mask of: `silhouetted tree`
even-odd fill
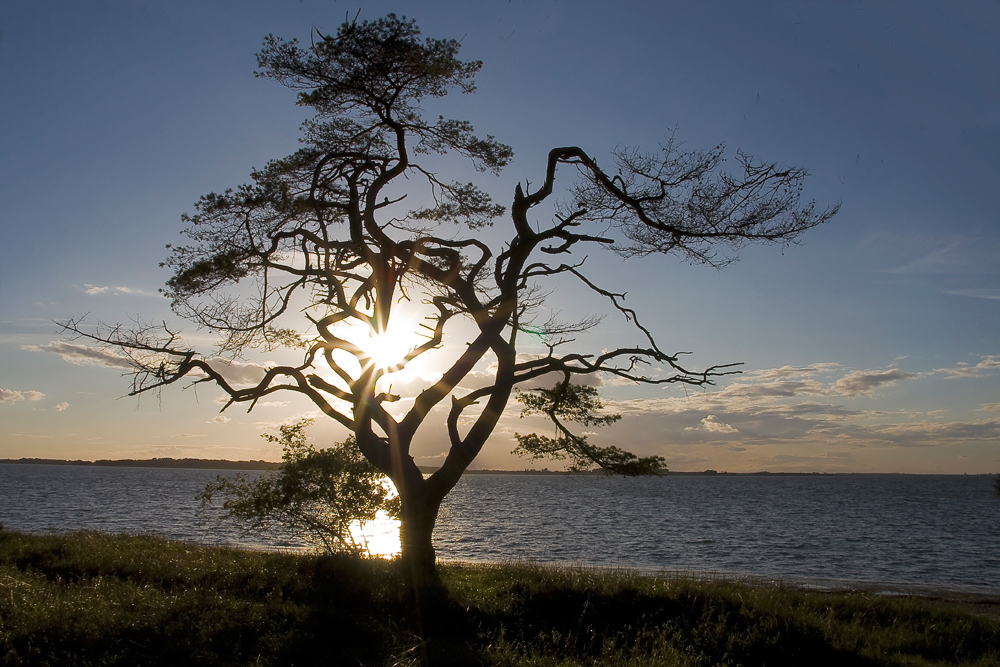
[[[519,450],[529,455],[567,456],[578,466],[590,460],[613,472],[637,474],[657,471],[663,460],[595,446],[570,431],[566,422],[603,423],[593,391],[573,387],[585,376],[608,376],[635,383],[709,385],[732,365],[691,370],[663,349],[624,298],[585,270],[585,252],[601,247],[628,259],[668,253],[694,263],[724,266],[749,242],[787,244],[836,213],[799,202],[805,169],[776,166],[737,151],[738,173],[723,171],[723,145],[707,151],[683,151],[672,138],[653,152],[624,148],[613,151],[613,168],[605,171],[582,147],[558,147],[549,151],[538,188],[518,183],[508,211],[476,184],[445,179],[422,158],[451,153],[468,159],[474,172],[496,174],[512,160],[512,149],[490,136],[478,137],[468,120],[424,119],[421,103],[454,90],[471,94],[481,63],[459,61],[457,40],[421,39],[415,22],[391,15],[372,21],[344,23],[333,36],[316,33],[308,47],[268,35],[258,56],[259,75],[298,91],[298,103],[315,111],[303,125],[302,149],[251,173],[252,183],[201,198],[185,232],[193,244],[174,248],[165,264],[175,271],[165,290],[176,314],[220,335],[218,349],[208,356],[186,346],[172,328],[141,325],[87,328],[77,319],[63,323],[67,330],[116,350],[133,364],[132,394],[156,390],[185,378],[218,384],[233,403],[253,404],[276,391],[298,392],[352,433],[363,456],[392,479],[400,495],[402,555],[415,577],[433,576],[435,557],[431,537],[439,506],[492,434],[517,386],[527,411],[549,416],[557,427],[557,437],[519,436]],[[637,340],[616,348],[587,351],[569,337],[598,326],[599,317],[571,323],[540,319],[554,279],[575,280],[633,325]],[[401,300],[419,301],[426,309],[426,337],[397,363],[385,368],[345,332],[350,322],[377,336],[385,331]],[[472,332],[438,379],[412,394],[410,408],[393,413],[392,373],[440,347],[444,338]],[[241,388],[228,382],[221,356],[280,346],[302,348],[301,363],[269,366],[255,385]],[[409,452],[418,429],[437,406],[447,407],[448,450],[441,468],[425,479]],[[546,222],[528,218],[553,199],[560,177],[573,177]],[[492,375],[486,385],[463,389],[462,382],[488,364]],[[527,341],[544,340],[547,353],[521,357]]]

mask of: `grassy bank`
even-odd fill
[[[66,536],[32,536],[0,531],[0,665],[414,665],[424,663],[470,665],[992,665],[1000,665],[1000,619],[991,608],[928,599],[855,593],[817,593],[784,588],[652,578],[583,570],[532,567],[447,565],[442,574],[449,596],[423,602],[421,613],[412,613],[393,563],[207,548],[148,537],[123,537],[89,533]]]

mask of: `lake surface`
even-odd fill
[[[831,583],[871,582],[1000,594],[1000,500],[994,496],[990,476],[842,475],[800,476],[674,476],[638,479],[588,476],[466,475],[445,501],[434,536],[440,559],[476,561],[522,560]],[[204,512],[194,496],[219,474],[233,471],[0,464],[0,520],[6,528],[34,532],[62,532],[81,529],[150,534],[211,544],[228,543],[260,548],[295,546],[284,540],[241,537],[238,531],[219,522],[217,512]]]

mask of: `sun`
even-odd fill
[[[406,356],[416,345],[413,335],[402,327],[397,326],[382,333],[369,335],[366,340],[361,343],[361,347],[370,358],[373,365],[378,368],[387,368],[402,362]]]
[[[358,366],[349,363],[342,354],[333,363],[337,365],[344,363],[340,368],[351,374],[373,368],[380,371],[379,375],[391,375],[395,377],[406,377],[426,374],[428,360],[421,354],[407,361],[407,355],[429,341],[426,327],[420,323],[416,316],[409,313],[395,313],[383,332],[378,332],[375,327],[360,321],[338,323],[333,335],[350,343],[354,347],[350,352],[344,351]]]

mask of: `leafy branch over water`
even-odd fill
[[[224,517],[238,526],[246,533],[282,532],[321,546],[326,552],[347,551],[361,554],[366,546],[351,533],[354,525],[374,520],[380,509],[397,519],[399,514],[399,499],[393,493],[386,477],[363,457],[352,436],[332,447],[318,450],[307,441],[305,430],[314,420],[306,419],[279,428],[279,436],[262,434],[267,441],[283,445],[283,461],[278,470],[253,478],[238,474],[234,477],[218,476],[198,497],[204,506],[211,505],[219,494],[223,496]]]

